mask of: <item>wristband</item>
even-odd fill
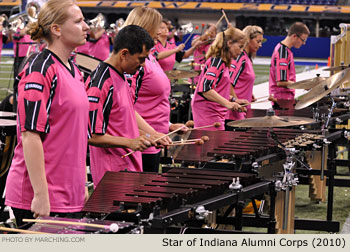
[[[230,100],[230,102],[235,102],[236,100],[235,96],[234,98],[233,96]]]

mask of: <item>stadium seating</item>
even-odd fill
[[[289,4],[310,5],[335,5],[337,4],[337,0],[154,0],[157,1],[178,2],[210,2],[239,3],[244,3],[271,4]]]

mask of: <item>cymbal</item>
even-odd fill
[[[198,76],[199,74],[198,72],[191,70],[172,70],[168,71],[165,71],[165,73],[169,79],[170,80],[174,80],[184,78],[190,78]]]
[[[337,66],[323,69],[323,71],[341,71],[349,67],[350,66],[346,66],[342,65],[341,66]]]
[[[317,85],[322,81],[326,79],[327,78],[316,76],[318,77],[316,77],[309,79],[296,82],[289,85],[287,87],[291,89],[310,89]]]
[[[181,80],[180,82],[176,82],[172,84],[177,85],[185,85],[186,86],[191,85],[193,84],[189,81],[185,80]]]
[[[328,94],[330,93],[337,88],[342,84],[350,81],[350,68],[348,68],[344,70],[335,74],[323,81],[322,81],[316,86],[309,91],[309,92],[302,96],[302,97],[297,103],[295,107],[296,110],[301,109],[306,107],[318,101]]]
[[[288,116],[284,116],[266,115],[268,116],[260,117],[256,117],[242,120],[234,121],[227,123],[228,126],[235,127],[261,127],[265,128],[270,127],[282,127],[295,126],[307,124],[315,122],[314,121],[314,120],[310,118],[298,117]]]
[[[190,62],[188,63],[179,65],[178,68],[181,68],[191,66],[192,67],[197,66],[201,66],[204,64],[200,64],[195,62]]]

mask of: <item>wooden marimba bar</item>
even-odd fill
[[[255,175],[251,174],[241,173],[226,171],[216,171],[192,169],[174,168],[163,174],[147,173],[123,172],[107,172],[99,183],[89,199],[83,209],[84,212],[95,213],[127,212],[131,210],[136,211],[140,211],[141,218],[148,218],[151,213],[156,215],[165,213],[175,209],[185,204],[192,204],[213,197],[220,195],[229,189],[229,185],[232,183],[233,179],[239,177],[243,187],[253,183],[257,180]]]

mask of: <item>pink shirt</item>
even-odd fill
[[[176,46],[173,42],[167,41],[165,46],[165,48],[159,40],[154,47],[153,49],[152,47],[151,53],[156,57],[159,53],[171,50],[177,47]],[[158,60],[159,63],[163,70],[166,71],[172,70],[175,64],[176,56],[176,52],[168,57]]]
[[[173,36],[173,37],[168,39],[168,41],[174,44],[176,44],[175,36]],[[169,32],[169,34],[170,36],[172,32]]]
[[[28,130],[40,133],[44,150],[45,168],[49,194],[51,212],[80,212],[84,204],[84,198],[86,175],[86,170],[85,166],[88,134],[88,118],[89,104],[80,72],[76,66],[70,61],[71,71],[50,51],[46,49],[35,57],[18,76],[21,80],[18,87],[18,100],[17,137],[18,141],[7,180],[6,189],[6,205],[16,208],[30,210],[33,197],[33,191],[24,158],[21,133]]]
[[[269,87],[269,94],[274,96],[276,99],[293,100],[295,95],[295,90],[277,86],[277,81],[296,81],[296,76],[294,60],[292,51],[286,46],[281,43],[278,43],[275,48],[272,55],[270,68]]]
[[[156,59],[150,54],[148,58],[145,62],[145,67],[141,68],[132,78],[131,87],[135,102],[135,110],[157,131],[163,133],[168,133],[169,129],[170,110],[169,97],[171,89],[170,82]],[[145,150],[143,153],[152,154],[157,153],[161,150],[152,147]]]
[[[236,94],[239,99],[247,99],[250,103],[252,99],[253,89],[255,79],[255,75],[252,62],[251,60],[244,50],[241,55],[237,59],[232,61],[232,66],[234,69],[232,76],[232,85],[234,88]],[[235,120],[241,120],[245,118],[245,112],[241,112],[229,110],[226,116],[226,119]],[[247,109],[250,109],[250,106],[247,106]]]
[[[32,41],[29,34],[28,36],[27,34],[22,37],[19,36],[19,33],[13,35],[13,48],[15,57],[16,57],[17,49],[17,42],[21,43],[26,42],[30,42],[34,43],[33,39]],[[29,47],[31,51],[35,51],[35,47],[31,46],[31,44],[18,44],[18,57],[26,57]]]
[[[193,69],[197,71],[202,69],[201,65],[204,65],[206,61],[206,60],[205,56],[210,47],[210,43],[202,45],[194,50],[193,55],[194,63],[196,63]],[[196,85],[199,79],[199,76],[197,76],[193,78]],[[197,35],[192,38],[194,39],[200,36],[198,35]]]
[[[109,37],[108,35],[104,33],[96,42],[89,42],[89,55],[97,58],[103,61],[104,60],[105,60],[109,57],[110,51],[110,46]]]
[[[87,92],[90,105],[90,116],[91,132],[95,134],[108,134],[114,136],[118,136],[130,138],[135,138],[139,136],[139,132],[135,114],[135,112],[128,85],[123,74],[118,73],[116,69],[103,61],[87,80]],[[118,171],[128,169],[126,170],[142,172],[142,160],[140,152],[136,152],[124,158],[120,157],[133,150],[124,148],[103,148],[90,146],[90,153],[91,173],[95,187],[107,171]]]
[[[75,51],[78,52],[83,53],[87,55],[90,55],[90,43],[88,40],[85,44],[78,47],[77,47]]]
[[[191,103],[192,107],[193,117],[195,127],[199,127],[208,125],[213,124],[216,122],[220,122],[221,124],[220,128],[210,127],[212,128],[206,128],[206,130],[224,130],[225,117],[227,113],[227,108],[215,102],[210,101],[203,97],[202,93],[213,89],[219,94],[226,99],[229,100],[231,80],[230,73],[230,68],[226,67],[224,63],[221,58],[210,58],[205,62],[205,67],[202,71],[194,96]]]

